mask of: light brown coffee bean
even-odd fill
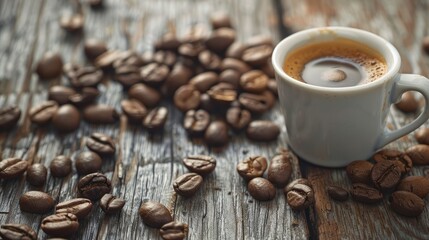
[[[405,113],[412,113],[417,111],[419,107],[419,104],[417,100],[412,92],[405,92],[402,96],[400,101],[397,103],[395,105],[396,108]]]
[[[267,168],[267,160],[265,157],[261,156],[251,156],[240,162],[237,165],[237,171],[242,178],[247,181],[257,177],[262,177],[264,173]]]
[[[173,221],[173,219],[169,210],[163,205],[157,202],[151,201],[149,201],[141,204],[139,211],[139,214],[141,217],[143,221],[147,226],[156,228],[160,228],[164,225]]]
[[[400,151],[393,149],[385,149],[378,151],[373,157],[373,159],[377,162],[387,160],[396,162],[400,168],[402,175],[404,175],[410,171],[412,170],[413,164],[411,158],[406,154]]]
[[[429,145],[422,144],[418,144],[410,147],[406,150],[406,154],[410,157],[414,165],[429,165]]]
[[[108,214],[113,214],[118,212],[122,210],[122,209],[125,204],[125,200],[121,198],[118,198],[114,196],[111,194],[105,194],[100,200],[100,206],[103,211]]]
[[[41,227],[43,231],[47,234],[51,236],[58,237],[69,237],[75,233],[76,233],[79,227],[78,219],[77,218],[74,214],[68,213],[58,213],[60,214],[56,214],[48,216],[42,220]]]
[[[190,197],[194,195],[200,188],[202,184],[203,180],[203,178],[199,175],[195,173],[187,173],[180,176],[174,180],[173,185],[174,191],[178,194],[184,197]]]
[[[393,210],[399,214],[410,217],[416,217],[420,215],[424,210],[425,206],[425,202],[418,196],[411,192],[403,191],[397,191],[393,193],[392,194],[389,199],[390,205]]]
[[[162,226],[160,230],[160,236],[165,240],[181,240],[185,238],[187,234],[188,230],[188,225],[183,223],[173,221]]]
[[[407,191],[411,192],[424,199],[428,194],[429,192],[429,179],[423,176],[409,176],[405,178],[398,184],[396,190],[401,191]]]
[[[55,208],[55,212],[56,214],[63,213],[69,213],[74,214],[77,218],[81,219],[86,217],[87,216],[88,216],[92,209],[93,205],[91,201],[91,200],[84,198],[76,198],[74,199],[68,200],[57,204]]]
[[[134,85],[130,88],[128,92],[128,96],[133,99],[135,99],[139,101],[145,106],[149,108],[153,108],[153,107],[157,106],[161,99],[161,94],[156,90],[144,84],[139,83]]]
[[[89,39],[85,41],[84,46],[84,53],[87,59],[91,61],[93,61],[102,54],[108,51],[108,49],[105,43],[105,42],[102,41],[97,39]]]
[[[53,198],[48,194],[43,192],[37,191],[30,191],[25,193],[21,196],[19,200],[19,204],[21,211],[26,212],[38,214],[44,214],[48,212],[54,207],[55,203]]]
[[[423,127],[425,128],[421,128],[415,132],[415,139],[416,139],[418,143],[423,144],[429,145],[429,128]]]
[[[358,160],[349,164],[346,168],[346,172],[348,176],[352,183],[362,183],[369,184],[371,181],[371,172],[374,165],[368,161],[364,160]]]
[[[236,35],[235,31],[233,29],[224,27],[222,28],[216,29],[216,30],[212,32],[211,36],[207,39],[205,43],[207,47],[208,48],[213,51],[217,53],[221,53],[223,52],[235,41]]]
[[[58,110],[58,104],[54,101],[46,101],[31,108],[29,112],[29,115],[30,119],[33,123],[41,125],[46,124],[51,121],[52,118]]]
[[[292,165],[291,163],[292,157],[290,152],[286,151],[287,152],[282,152],[281,154],[277,155],[272,158],[268,167],[267,174],[267,179],[277,187],[282,188],[286,186],[289,180],[292,173]]]
[[[189,156],[183,159],[183,163],[188,170],[204,176],[214,171],[216,166],[216,161],[214,157],[203,155],[192,155],[194,156]]]
[[[168,114],[168,109],[165,107],[158,107],[151,110],[144,119],[143,122],[143,126],[148,129],[148,130],[153,132],[163,130],[165,124],[167,120]]]
[[[289,183],[284,189],[285,194],[290,191],[291,191],[292,188],[297,184],[301,184],[306,185],[310,187],[312,187],[312,186],[309,180],[305,178],[300,178],[296,179]]]
[[[252,70],[248,72],[247,72],[242,75],[241,74],[240,82],[240,86],[244,91],[254,93],[260,93],[267,89],[268,80],[270,80],[268,78],[262,71],[258,70]]]
[[[288,204],[293,210],[298,211],[306,209],[314,203],[314,192],[312,188],[310,186],[298,183],[298,184],[293,185],[290,189],[286,194],[287,202]]]
[[[257,177],[252,179],[251,179],[248,184],[248,190],[250,195],[255,199],[261,201],[268,201],[274,199],[276,195],[276,190],[273,184],[269,181],[268,180],[261,177]]]

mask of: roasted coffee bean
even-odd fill
[[[352,183],[363,183],[367,184],[371,183],[371,172],[374,165],[374,164],[371,163],[365,160],[358,160],[349,164],[346,168],[346,172],[348,176]]]
[[[221,65],[221,59],[219,56],[212,52],[208,50],[206,50],[199,53],[198,58],[200,63],[203,67],[204,69],[209,70],[216,71],[214,70],[219,70]]]
[[[37,163],[32,165],[27,168],[26,177],[27,182],[34,186],[42,186],[45,184],[47,177],[47,168],[43,165],[39,163]]]
[[[81,219],[86,217],[91,212],[93,205],[91,201],[91,200],[84,198],[77,198],[69,200],[60,203],[56,205],[55,209],[55,213],[57,214],[62,213],[69,213],[74,214],[77,218]]]
[[[377,162],[385,160],[388,160],[397,162],[400,167],[400,168],[402,175],[408,173],[411,169],[413,165],[411,158],[406,154],[400,151],[392,149],[385,149],[378,151],[373,157],[373,159]]]
[[[60,23],[59,21],[60,27],[69,32],[72,32],[81,31],[84,25],[84,17],[80,14],[76,14],[72,15],[65,15],[60,18]]]
[[[416,217],[420,215],[424,210],[425,206],[425,201],[415,194],[411,192],[403,191],[397,191],[393,193],[392,194],[389,199],[390,205],[391,207],[395,212],[404,216],[412,217]]]
[[[99,105],[92,105],[85,108],[83,112],[83,119],[88,122],[90,123],[97,124],[111,124],[117,122],[119,119],[119,115],[116,110],[112,107],[107,105],[97,104]]]
[[[114,61],[113,66],[115,68],[115,72],[118,73],[118,68],[125,67],[123,66],[137,67],[137,68],[142,66],[146,64],[146,61],[137,53],[133,51],[125,51],[119,58]]]
[[[77,156],[75,161],[75,165],[77,172],[81,175],[86,175],[90,173],[94,173],[100,171],[101,169],[102,164],[102,160],[100,156],[99,155],[95,153],[90,151],[85,151],[87,152],[82,152]]]
[[[225,57],[230,58],[240,59],[241,60],[243,54],[246,49],[246,47],[243,43],[239,42],[234,42],[227,50],[225,54]]]
[[[173,221],[173,219],[170,212],[165,206],[160,203],[152,201],[148,201],[141,204],[139,211],[139,215],[140,215],[143,221],[147,226],[155,228],[160,228],[167,223],[169,223]]]
[[[397,162],[393,161],[381,161],[376,163],[372,169],[371,174],[371,179],[373,183],[376,187],[382,191],[389,191],[395,188],[395,187],[399,182],[401,178],[401,173],[400,166]]]
[[[161,227],[160,231],[160,235],[162,239],[167,240],[181,240],[185,238],[187,234],[188,230],[188,225],[183,223],[173,221],[166,224]]]
[[[247,40],[246,45],[248,48],[257,47],[255,46],[260,46],[264,45],[273,46],[273,40],[270,36],[262,35],[257,35],[253,36],[248,39]]]
[[[68,237],[74,234],[78,230],[79,226],[78,219],[74,214],[70,213],[59,213],[52,215],[48,216],[42,220],[41,227],[43,231],[47,234],[51,236],[58,237]]]
[[[19,158],[8,158],[0,161],[0,179],[7,179],[5,180],[16,178],[22,176],[23,174],[27,169],[28,165],[27,161],[25,161]]]
[[[418,143],[423,144],[429,145],[429,128],[425,127],[420,129],[415,132],[415,139],[416,139]]]
[[[410,147],[406,150],[406,154],[410,157],[414,165],[429,165],[429,145],[422,144],[418,144]]]
[[[30,191],[25,193],[21,196],[19,200],[19,204],[21,211],[26,212],[38,214],[44,214],[48,212],[54,207],[55,203],[53,198],[48,194],[43,192],[37,191]]]
[[[194,195],[200,188],[202,184],[203,180],[203,178],[199,175],[195,173],[187,173],[180,176],[174,180],[173,185],[174,191],[178,194],[184,197],[190,197]]]
[[[216,29],[216,30],[212,32],[211,36],[207,39],[205,43],[207,47],[208,48],[213,51],[219,53],[226,51],[229,46],[235,41],[236,35],[235,31],[233,29],[224,27],[222,28]]]
[[[275,96],[278,96],[278,90],[277,81],[275,79],[271,79],[270,81],[269,79],[267,86],[268,90],[272,92]]]
[[[161,94],[156,90],[144,84],[136,84],[129,89],[128,94],[129,97],[135,99],[139,101],[145,106],[149,108],[153,108],[153,107],[157,106],[161,99]]]
[[[86,145],[91,151],[95,152],[100,155],[111,155],[115,153],[116,149],[115,143],[114,142],[110,136],[100,133],[93,133],[86,141]]]
[[[181,63],[176,63],[173,68],[163,85],[163,90],[164,88],[163,94],[164,92],[167,97],[172,96],[173,96],[176,90],[180,87],[188,83],[191,78],[193,74],[193,70],[189,67]]]
[[[196,60],[201,52],[205,50],[205,46],[201,43],[199,42],[195,42],[197,43],[185,43],[180,46],[178,50],[179,54],[183,57],[187,59],[194,60]]]
[[[29,117],[30,119],[33,123],[41,125],[46,124],[51,121],[52,118],[58,110],[58,104],[54,101],[47,101],[33,107],[29,110]]]
[[[306,209],[314,203],[314,192],[312,188],[310,186],[298,183],[299,184],[295,184],[286,194],[286,197],[288,204],[292,209],[297,211]]]
[[[280,133],[280,129],[276,124],[271,121],[265,120],[257,120],[250,122],[247,128],[246,133],[247,137],[252,140],[259,141],[272,141],[276,139]]]
[[[113,214],[118,212],[122,210],[122,209],[125,204],[125,200],[116,197],[111,194],[106,194],[101,198],[100,202],[100,206],[103,211],[108,214]]]
[[[269,45],[258,45],[260,46],[251,47],[247,48],[243,53],[242,58],[243,61],[252,66],[261,66],[267,63],[267,62],[270,58],[273,50],[273,47]]]
[[[226,114],[226,120],[227,122],[233,129],[238,131],[243,129],[246,128],[251,121],[251,113],[248,111],[239,107],[232,107],[230,108],[229,108]]]
[[[377,189],[361,183],[355,183],[357,184],[353,184],[353,188],[351,192],[351,195],[353,199],[359,202],[367,203],[368,204],[377,203],[381,201],[382,201],[383,197],[382,193]]]
[[[263,71],[268,77],[274,79],[275,81],[274,77],[275,79],[275,74],[274,69],[272,65],[271,59],[268,59],[267,63],[259,67],[259,69]]]
[[[402,96],[399,102],[395,104],[395,107],[401,111],[407,113],[412,113],[416,112],[419,108],[419,104],[417,100],[412,92],[405,92]]]
[[[411,176],[404,178],[398,185],[396,189],[396,190],[401,191],[407,191],[411,192],[424,199],[428,194],[429,192],[429,179],[423,176]]]
[[[115,50],[108,50],[100,55],[96,58],[94,63],[96,67],[101,69],[104,71],[109,71],[113,70],[113,66],[114,62],[123,57],[126,52],[119,51]]]
[[[214,110],[214,105],[209,95],[210,94],[204,93],[200,95],[200,108],[205,110],[209,112],[212,112],[213,108]]]
[[[224,58],[221,64],[221,71],[223,71],[229,69],[235,70],[241,74],[243,74],[251,70],[251,67],[242,61],[234,58]]]
[[[23,224],[2,224],[0,228],[0,237],[5,240],[37,240],[37,234],[30,226]]]
[[[348,191],[341,187],[335,186],[328,186],[327,188],[327,192],[330,197],[335,200],[340,201],[345,201],[348,199],[349,195]]]
[[[176,62],[176,55],[174,52],[170,51],[157,51],[156,53],[155,51],[153,58],[155,62],[159,64],[159,66],[165,66],[172,67]],[[141,75],[144,76],[144,74]],[[168,72],[167,73],[168,75]]]
[[[180,40],[177,38],[175,34],[171,32],[168,32],[162,36],[159,40],[155,42],[155,49],[159,50],[163,50],[176,51],[181,44]]]
[[[220,12],[216,12],[210,16],[210,22],[213,29],[226,28],[233,28],[231,22],[231,21],[228,15]]]
[[[78,93],[74,94],[69,97],[69,101],[73,104],[79,107],[83,107],[93,103],[97,98],[99,95],[100,94],[98,89],[97,88],[89,87],[83,87]]]
[[[427,53],[425,54],[429,54],[429,36],[427,36],[423,38],[422,42],[422,46],[423,50]]]
[[[138,101],[133,99],[130,100],[128,99],[121,101],[121,105],[122,111],[125,115],[127,115],[129,121],[131,122],[138,123],[142,122],[142,121],[146,115],[147,115],[148,111],[145,106]]]
[[[36,72],[41,79],[51,79],[59,77],[61,75],[63,67],[63,61],[61,55],[55,52],[46,52],[38,62],[36,68]]]
[[[201,109],[196,111],[194,110],[190,110],[186,112],[184,120],[183,125],[186,131],[191,135],[200,135],[204,133],[210,123],[210,116],[208,112],[204,110]]]
[[[228,127],[226,123],[224,121],[220,120],[215,120],[217,121],[212,121],[207,128],[204,135],[205,142],[209,145],[216,147],[222,146],[226,144],[228,144],[227,143],[229,139],[228,131]]]
[[[200,175],[206,175],[214,171],[214,170],[216,166],[216,161],[214,157],[203,155],[192,155],[194,156],[189,156],[183,159],[183,162],[185,166],[189,171],[194,172]]]
[[[269,181],[261,177],[258,177],[251,179],[248,184],[248,190],[250,195],[255,199],[261,201],[268,201],[274,199],[276,195],[276,190],[273,184]]]
[[[176,107],[180,110],[184,112],[192,109],[196,109],[199,105],[200,101],[200,91],[193,85],[188,84],[182,86],[175,92],[174,99],[174,103]]]
[[[267,168],[267,160],[265,157],[261,156],[251,156],[238,163],[237,167],[237,171],[242,178],[247,181],[257,177],[262,177],[264,173]]]
[[[53,125],[55,129],[61,132],[70,132],[75,130],[79,127],[80,121],[80,114],[78,110],[74,106],[69,104],[65,104],[65,105],[59,107],[55,114],[53,115],[52,120]]]
[[[277,155],[272,158],[268,167],[267,174],[267,179],[277,187],[280,188],[284,188],[287,184],[289,180],[292,173],[292,168],[291,161],[292,157],[289,152],[284,152],[278,155]]]
[[[240,79],[240,86],[244,91],[254,93],[260,93],[267,89],[268,80],[270,80],[268,78],[262,71],[258,70],[252,70],[242,75]]]
[[[72,162],[70,158],[62,155],[58,156],[57,156],[51,161],[50,166],[50,171],[52,175],[52,176],[61,178],[64,177],[65,177],[71,173],[72,169]]]
[[[272,93],[268,91],[264,91],[264,92],[260,94],[248,93],[244,93],[240,94],[239,99],[240,104],[245,108],[251,112],[256,114],[260,114],[265,112],[267,111],[273,106],[275,102],[275,98]]]
[[[119,82],[124,88],[128,88],[135,84],[136,84],[143,81],[143,79],[140,73],[140,71],[139,67],[134,66],[130,65],[125,65],[117,68],[115,68],[115,80]]]
[[[234,86],[230,84],[226,83],[220,83],[214,86],[207,92],[209,96],[211,101],[213,101],[213,103],[222,104],[229,104],[236,100],[237,96],[237,92]]]
[[[84,46],[84,53],[87,59],[91,61],[93,61],[102,54],[108,51],[108,49],[106,45],[103,41],[95,39],[89,39],[85,41]]]
[[[143,126],[147,128],[148,130],[153,131],[158,131],[163,129],[168,117],[168,111],[166,107],[158,107],[151,110],[144,119],[143,122]]]
[[[75,88],[79,88],[78,89],[86,87],[96,87],[103,79],[103,72],[94,67],[88,66],[86,67],[76,67],[66,71],[66,75],[69,80],[70,84]]]
[[[238,88],[241,74],[238,71],[230,69],[229,69],[222,71],[219,76],[219,81],[231,84],[236,88]]]
[[[76,94],[75,90],[71,88],[64,86],[58,85],[50,88],[48,92],[48,99],[54,101],[58,104],[61,105],[69,103],[69,97],[75,94]]]
[[[21,111],[19,107],[12,105],[1,108],[0,109],[0,130],[8,130],[17,124],[19,120],[21,115]]]
[[[310,187],[312,187],[312,186],[309,180],[304,178],[300,178],[296,179],[291,182],[286,186],[284,190],[285,194],[293,189],[293,187],[297,184],[301,184],[306,185]]]
[[[109,179],[104,175],[101,173],[92,173],[85,176],[79,180],[78,187],[79,194],[83,197],[95,201],[99,200],[104,194],[110,193],[111,189],[111,183]]]
[[[219,78],[217,74],[214,72],[205,72],[195,76],[190,80],[189,84],[192,85],[198,90],[203,93],[209,90],[211,87],[219,82]]]

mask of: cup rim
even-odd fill
[[[295,33],[285,38],[277,44],[273,51],[272,62],[273,67],[277,76],[281,78],[283,81],[287,81],[299,87],[314,91],[328,93],[346,93],[362,91],[381,85],[394,78],[399,71],[401,63],[401,58],[396,48],[389,42],[383,38],[373,33],[363,30],[355,28],[334,26],[330,26],[326,27],[320,27],[303,30]],[[293,40],[305,38],[321,32],[325,33],[327,32],[340,33],[341,38],[341,32],[347,32],[362,35],[380,43],[380,45],[384,46],[386,50],[392,54],[392,61],[390,65],[388,62],[388,71],[378,79],[369,83],[359,85],[344,87],[336,87],[338,88],[319,86],[305,83],[286,74],[282,67],[284,59],[287,55],[281,57],[281,62],[277,61],[279,55],[283,46],[287,46],[289,42]],[[352,39],[365,45],[369,45],[362,41]],[[379,53],[386,59],[386,54]]]

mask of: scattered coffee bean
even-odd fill
[[[187,84],[189,85],[184,85],[177,89],[174,96],[174,103],[177,108],[182,111],[185,112],[192,109],[196,109],[199,105],[200,101],[200,93],[193,85]]]
[[[237,167],[237,171],[242,178],[247,181],[257,177],[262,177],[262,176],[267,168],[267,160],[265,157],[261,156],[251,156],[238,163]]]
[[[113,214],[118,212],[122,210],[122,209],[125,204],[125,200],[116,197],[111,194],[106,194],[101,198],[100,202],[100,206],[103,211],[108,214]]]
[[[287,200],[288,204],[292,209],[297,211],[306,209],[314,203],[314,192],[312,188],[310,186],[298,183],[294,185],[293,185],[289,191],[285,193],[286,195]]]
[[[43,164],[37,163],[32,165],[27,168],[26,177],[27,182],[34,186],[42,186],[45,184],[47,177],[47,169]]]
[[[252,119],[251,114],[248,110],[242,109],[239,107],[232,107],[227,110],[226,116],[226,120],[228,123],[233,129],[238,131],[243,129],[247,127],[251,120]]]
[[[236,100],[237,96],[237,92],[234,86],[230,84],[226,83],[220,83],[214,86],[207,92],[210,98],[210,99],[213,103],[222,104],[229,104]]]
[[[416,139],[418,143],[423,144],[429,145],[429,128],[425,127],[421,128],[415,132],[415,139]]]
[[[382,191],[389,191],[395,188],[396,186],[399,182],[401,178],[401,173],[400,166],[397,162],[393,161],[381,161],[376,163],[372,169],[371,174],[371,179],[373,183],[376,187]]]
[[[94,152],[88,151],[84,151],[86,152],[82,152],[76,157],[75,164],[77,172],[81,175],[86,175],[90,173],[94,173],[100,171],[101,169],[102,164],[102,160],[99,155]]]
[[[25,193],[21,196],[19,200],[19,204],[21,211],[26,212],[38,214],[44,214],[48,212],[54,207],[55,203],[53,198],[48,194],[43,192],[37,191],[30,191]]]
[[[408,191],[413,193],[423,199],[428,195],[429,191],[429,179],[423,176],[409,176],[405,178],[398,184],[396,190],[401,191]]]
[[[144,118],[147,115],[148,111],[145,106],[138,101],[133,99],[129,100],[127,99],[121,101],[121,105],[122,111],[125,115],[127,115],[129,121],[133,123],[141,123]]]
[[[257,120],[250,122],[250,123],[247,128],[246,133],[248,138],[252,140],[259,141],[272,141],[276,139],[280,133],[280,128],[274,123],[270,121],[266,120]]]
[[[234,88],[238,88],[240,80],[241,75],[238,71],[230,69],[228,69],[223,71],[222,71],[219,76],[219,81],[222,82],[228,83],[234,86]]]
[[[423,211],[425,207],[425,204],[423,200],[418,196],[411,192],[405,191],[397,191],[393,193],[392,194],[389,199],[390,205],[393,210],[399,214],[410,217],[416,217],[420,215]]]
[[[69,213],[74,214],[77,218],[81,219],[86,217],[87,216],[88,216],[92,209],[93,205],[91,201],[91,200],[84,198],[76,198],[74,199],[68,200],[57,204],[55,208],[55,212],[56,214],[65,213]]]
[[[128,94],[129,97],[135,99],[139,101],[145,106],[149,108],[153,108],[153,107],[157,106],[161,99],[161,94],[156,90],[143,84],[138,83],[134,85],[129,89]]]
[[[61,105],[69,103],[69,97],[75,94],[76,94],[75,90],[65,86],[57,85],[50,88],[49,87],[48,95],[48,99],[54,101],[58,104]]]
[[[150,131],[159,131],[163,129],[166,122],[167,121],[168,111],[166,107],[158,107],[151,110],[144,119],[143,122],[143,126],[147,128]]]
[[[89,39],[85,41],[84,46],[84,53],[87,59],[91,61],[93,61],[102,54],[108,51],[108,49],[105,43],[102,41],[95,39]]]
[[[412,92],[405,92],[402,96],[400,101],[397,103],[395,105],[396,108],[405,113],[412,113],[416,112],[419,108],[419,104],[417,100]]]
[[[74,214],[68,213],[58,213],[60,214],[56,214],[45,217],[42,221],[41,226],[42,230],[47,234],[51,236],[58,237],[68,237],[74,234],[78,230],[79,226],[78,219]]]
[[[264,91],[264,92],[260,94],[248,93],[241,93],[239,97],[239,101],[241,105],[242,106],[246,109],[253,113],[257,114],[261,114],[267,111],[274,105],[275,99],[274,95],[270,92],[268,91]]]
[[[126,65],[115,68],[115,80],[121,84],[124,88],[128,88],[137,83],[142,82],[143,79],[140,74],[140,70],[139,67],[134,66],[130,65]]]
[[[97,88],[89,87],[83,87],[80,92],[77,93],[72,95],[69,97],[69,101],[73,104],[79,107],[83,107],[88,105],[94,102],[100,94]]]
[[[166,224],[161,227],[160,232],[160,236],[165,240],[181,240],[185,238],[187,234],[188,230],[188,225],[183,223],[173,221]]]
[[[208,145],[215,147],[219,147],[224,145],[228,143],[229,138],[228,131],[228,127],[227,125],[224,121],[220,120],[215,120],[210,123],[205,132],[204,137],[205,140]]]
[[[53,125],[56,129],[57,130],[61,132],[70,132],[75,130],[79,127],[80,123],[80,114],[78,110],[74,106],[69,104],[65,104],[65,105],[59,107],[55,114],[53,115],[52,120]]]
[[[194,172],[200,175],[206,175],[214,171],[214,170],[216,166],[216,159],[210,156],[202,155],[192,155],[194,156],[189,156],[183,159],[183,162],[185,166],[189,171]]]
[[[203,180],[203,178],[199,175],[195,173],[187,173],[180,176],[174,180],[173,185],[174,191],[178,194],[184,197],[190,197],[194,195],[200,188],[202,184]]]
[[[221,58],[216,54],[208,50],[203,50],[205,51],[200,52],[198,56],[198,59],[203,68],[207,70],[216,71],[220,69],[221,63]]]
[[[176,51],[181,44],[180,40],[178,40],[175,34],[171,32],[168,32],[162,36],[159,40],[155,42],[155,48],[158,50],[163,50]]]
[[[83,119],[88,122],[94,124],[111,124],[117,122],[119,119],[119,115],[116,110],[112,107],[107,105],[98,104],[96,105],[92,105],[85,108],[83,112]]]
[[[41,125],[46,124],[51,121],[52,118],[59,108],[57,103],[54,101],[47,101],[33,107],[29,110],[29,117],[30,119],[33,123]]]
[[[242,61],[234,58],[224,58],[221,64],[221,71],[228,70],[226,69],[231,69],[237,71],[241,75],[253,69],[248,65]]]
[[[211,36],[207,39],[205,43],[207,48],[217,53],[222,53],[235,41],[236,35],[235,31],[233,29],[224,27],[222,28],[216,29],[216,30],[212,32]]]
[[[209,112],[212,112],[214,107],[213,100],[212,102],[210,95],[206,93],[202,93],[200,97],[200,108]]]
[[[61,178],[64,177],[65,177],[71,173],[72,169],[72,162],[70,158],[62,155],[58,156],[57,156],[51,161],[50,166],[50,171],[52,175],[52,176]]]
[[[175,91],[182,86],[188,83],[191,78],[193,75],[193,69],[181,63],[176,63],[171,71],[169,75],[166,79],[162,87],[163,89],[163,93],[165,92],[166,97],[173,96],[174,96]]]
[[[348,199],[349,195],[348,191],[341,187],[335,186],[328,186],[327,188],[327,192],[329,196],[333,199],[337,201],[345,201]]]
[[[234,43],[230,45],[230,46],[227,50],[224,57],[229,58],[241,59],[244,51],[246,50],[246,46],[243,43],[239,42],[234,42]]]
[[[118,68],[120,68],[124,66],[136,67],[138,68],[143,66],[147,63],[146,62],[139,53],[129,50],[130,51],[125,51],[123,55],[119,58],[113,63],[113,67],[115,68],[115,72],[117,72]]]
[[[93,201],[97,201],[98,200],[105,194],[109,193],[111,190],[111,183],[109,179],[104,175],[101,173],[92,173],[85,176],[79,180],[78,186],[78,190],[81,196],[85,198],[87,198]]]
[[[410,147],[406,150],[406,154],[410,157],[414,165],[429,165],[429,145],[422,144],[418,144]]]
[[[143,222],[150,227],[156,228],[160,228],[164,225],[173,221],[173,219],[169,210],[163,205],[157,202],[149,201],[148,202],[142,203],[142,204],[139,210],[139,214],[142,218]]]
[[[289,152],[284,152],[278,155],[277,155],[272,158],[268,167],[267,174],[267,179],[277,187],[282,188],[286,186],[289,180],[292,173],[292,168],[291,161],[292,157]]]
[[[202,135],[205,131],[210,123],[210,116],[208,112],[204,110],[201,109],[196,111],[194,110],[190,110],[186,112],[184,120],[183,125],[186,131],[191,135]]]
[[[91,151],[95,152],[100,155],[111,155],[115,153],[116,149],[115,143],[114,142],[111,137],[101,133],[93,133],[86,141],[86,145]]]
[[[276,190],[273,184],[269,181],[261,177],[258,177],[251,179],[248,184],[248,190],[250,195],[255,199],[261,201],[268,201],[274,199],[276,195]]]
[[[122,58],[125,53],[121,51],[113,50],[108,50],[100,55],[95,59],[94,63],[96,67],[101,69],[106,72],[109,72],[113,70],[113,65],[115,61]]]
[[[402,174],[403,175],[409,172],[412,168],[413,164],[411,158],[406,154],[400,151],[392,149],[385,149],[378,151],[373,157],[373,159],[377,162],[385,160],[395,161],[398,165]]]
[[[267,62],[270,58],[273,50],[273,47],[269,45],[261,45],[259,46],[251,47],[246,49],[243,53],[242,58],[243,61],[250,65],[255,66],[261,66],[267,63]]]
[[[374,165],[374,164],[371,163],[365,160],[358,160],[349,164],[346,168],[346,172],[348,176],[352,183],[362,183],[369,184],[371,181],[371,172]]]
[[[211,25],[213,29],[226,28],[233,28],[231,22],[231,21],[228,15],[220,12],[216,12],[210,16],[210,19]]]
[[[5,179],[7,180],[19,177],[23,175],[23,174],[27,169],[28,165],[27,161],[23,160],[19,158],[8,158],[1,161],[0,162],[0,179]]]
[[[21,110],[16,106],[12,105],[6,107],[0,108],[0,130],[8,130],[17,124],[20,118],[21,114]]]
[[[143,82],[151,86],[158,86],[163,83],[168,76],[169,74],[169,67],[166,65],[159,63],[151,63],[141,68],[140,74],[142,78]]]
[[[18,239],[27,240],[37,240],[37,234],[30,226],[23,224],[2,224],[0,228],[0,237],[5,240],[20,240]]]
[[[103,72],[100,70],[94,67],[89,66],[85,67],[80,67],[78,66],[71,69],[72,70],[67,70],[65,71],[66,75],[69,80],[70,83],[73,87],[78,89],[86,87],[96,87],[103,79]]]
[[[250,71],[245,73],[241,76],[240,81],[240,86],[244,91],[254,93],[260,93],[267,89],[268,80],[270,80],[268,78],[262,71],[258,70],[252,70]]]
[[[359,202],[361,202],[369,204],[377,203],[381,201],[382,201],[383,197],[382,193],[377,189],[362,183],[355,183],[357,184],[353,184],[353,188],[351,192],[351,195],[353,199]]]
[[[309,180],[304,178],[299,178],[297,179],[296,179],[289,183],[284,190],[285,194],[293,189],[293,187],[297,184],[301,184],[306,185],[310,187],[312,187],[312,186]]]
[[[36,72],[41,79],[51,79],[59,77],[61,75],[63,67],[63,62],[61,57],[58,53],[54,52],[46,52],[38,62],[36,68]]]
[[[69,32],[72,32],[81,31],[84,25],[84,19],[82,15],[80,14],[77,14],[73,15],[65,15],[61,17],[60,22],[60,27]]]
[[[197,75],[192,78],[189,83],[189,84],[194,86],[197,90],[204,93],[204,92],[208,91],[211,87],[219,82],[219,78],[218,75],[214,72],[212,72],[208,71],[210,72],[205,72]]]

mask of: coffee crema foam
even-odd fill
[[[387,65],[385,59],[374,49],[352,40],[343,38],[336,38],[336,39],[310,44],[297,49],[286,56],[283,67],[284,71],[293,78],[313,85],[332,87],[341,87],[359,85],[369,83],[378,79],[387,72]],[[319,79],[311,79],[313,82],[307,80],[303,77],[305,67],[312,68],[319,62],[324,65],[319,66],[319,70],[313,70],[316,72],[305,73],[307,77],[317,73],[313,78],[321,78]],[[350,71],[359,71],[358,79],[351,80],[351,83],[340,83],[344,80],[348,80],[345,71],[355,67]],[[317,83],[324,78],[328,78],[329,82],[323,83]],[[352,79],[358,76],[350,76]],[[323,73],[320,69],[326,70]],[[342,66],[346,68],[341,70]],[[307,72],[310,70],[306,69]]]

